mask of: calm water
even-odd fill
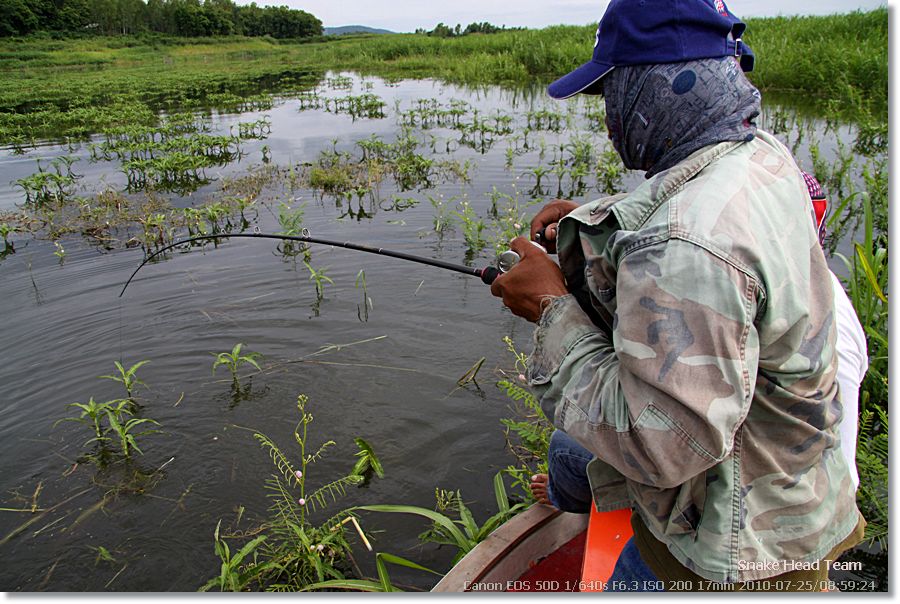
[[[51,242],[18,239],[16,253],[0,261],[2,331],[7,350],[0,368],[0,453],[5,462],[0,478],[0,507],[27,508],[39,484],[38,507],[53,509],[1,546],[0,586],[5,590],[194,590],[219,571],[211,537],[219,519],[228,526],[240,505],[246,507],[242,529],[264,518],[268,504],[263,482],[273,467],[251,432],[262,431],[291,453],[297,394],[308,394],[315,420],[311,428],[313,446],[332,438],[338,445],[308,472],[311,487],[339,478],[352,468],[357,435],[373,444],[387,475],[351,492],[329,510],[357,504],[398,503],[434,507],[434,488],[460,489],[479,522],[495,512],[492,475],[515,459],[507,452],[500,418],[511,417],[508,401],[497,390],[492,370],[513,365],[502,338],[511,335],[520,350],[530,351],[531,325],[511,315],[477,278],[391,259],[321,246],[313,248],[313,264],[334,280],[316,313],[316,293],[303,264],[281,258],[270,240],[235,240],[145,267],[120,300],[117,293],[144,255],[138,248],[102,253],[74,237],[62,240],[68,253],[61,264]],[[399,192],[387,181],[379,188],[382,200],[397,194],[421,201],[403,213],[366,206],[372,216],[358,220],[309,191],[266,190],[264,199],[306,202],[305,224],[315,236],[360,242],[461,263],[468,257],[460,228],[441,237],[432,231],[433,210],[426,196],[466,199],[483,216],[491,189],[525,196],[533,181],[524,171],[540,163],[538,148],[515,157],[513,169],[505,167],[507,142],[501,141],[485,153],[462,146],[446,154],[445,141],[460,138],[455,131],[439,128],[420,133],[423,141],[436,140],[436,159],[471,160],[471,184],[448,182],[426,191]],[[282,99],[268,112],[213,116],[214,132],[227,132],[234,123],[268,116],[273,128],[266,140],[244,143],[245,158],[208,174],[217,179],[242,174],[260,163],[262,144],[269,147],[273,164],[313,162],[323,149],[354,150],[354,143],[375,133],[390,142],[398,135],[396,112],[420,98],[462,99],[486,113],[502,107],[520,128],[529,109],[557,108],[538,91],[522,93],[495,88],[464,89],[428,81],[404,81],[394,85],[355,78],[352,93],[372,92],[386,101],[387,118],[352,120],[348,115],[298,110],[296,100]],[[99,472],[90,464],[75,464],[90,433],[84,425],[54,422],[70,413],[67,403],[108,400],[124,395],[119,384],[96,377],[113,371],[115,359],[129,365],[145,358],[152,361],[137,373],[149,388],[139,390],[144,415],[160,421],[164,434],[146,437],[136,464],[147,471],[164,466],[161,479],[142,493],[113,491],[121,471]],[[397,554],[443,571],[455,551],[419,544],[415,536],[427,527],[419,518],[369,514],[362,518],[377,550]],[[229,350],[238,342],[263,355],[264,373],[243,382],[251,391],[236,401],[226,371],[211,374],[212,354]],[[22,156],[0,151],[0,210],[12,208],[23,196],[11,183],[35,171],[35,158],[54,158],[67,150],[48,145]],[[126,184],[113,162],[90,163],[83,147],[74,151],[83,195]],[[365,323],[357,316],[362,294],[353,284],[364,269],[373,307]],[[429,588],[431,576],[398,568],[390,572],[396,583]],[[0,540],[32,517],[27,513],[0,512]],[[195,204],[218,194],[218,181],[188,196],[172,198],[176,206]],[[457,388],[456,381],[483,356],[478,387]],[[280,230],[272,211],[260,209],[257,226],[265,233]],[[544,132],[547,158],[571,135]],[[359,548],[356,559],[365,571],[375,574],[371,557]],[[117,562],[96,562],[98,545],[110,550]],[[577,128],[586,131],[577,100],[571,110]],[[493,261],[489,250],[469,260],[478,267]],[[345,96],[349,91],[323,88],[325,96]],[[641,177],[628,174],[622,186],[631,188]],[[578,198],[585,201],[599,195],[595,190]],[[826,155],[835,149],[823,141]]]

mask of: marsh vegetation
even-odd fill
[[[11,463],[0,484],[4,587],[11,590],[192,589],[423,589],[497,523],[529,501],[528,475],[545,467],[550,425],[520,378],[531,333],[471,278],[294,241],[266,245],[235,240],[186,244],[145,269],[120,302],[115,296],[143,256],[186,236],[251,232],[312,233],[404,250],[474,266],[487,265],[512,237],[525,233],[536,206],[555,196],[584,201],[631,188],[641,177],[625,170],[605,135],[603,102],[586,97],[555,104],[527,82],[563,73],[588,52],[594,28],[550,28],[443,39],[421,35],[367,37],[304,45],[240,38],[185,40],[126,38],[2,40],[0,66],[8,84],[0,93],[0,272],[7,287],[3,314],[9,341],[22,343],[0,371],[8,419],[0,427]],[[751,21],[756,54],[771,56],[752,77],[769,91],[802,90],[803,104],[767,103],[761,125],[779,136],[827,189],[832,206],[826,243],[831,266],[844,281],[869,339],[870,369],[860,395],[860,504],[869,521],[868,538],[883,549],[860,548],[858,555],[887,557],[887,231],[886,10],[834,18]],[[806,61],[819,43],[808,31],[830,32],[830,48],[856,47],[847,69],[836,67],[839,51],[820,64]],[[32,380],[32,368],[46,364],[56,369]],[[793,36],[773,37],[774,28],[795,28]],[[825,71],[842,79],[823,87]]]

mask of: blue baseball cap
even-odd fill
[[[747,26],[728,10],[723,0],[611,0],[598,26],[592,60],[552,83],[548,88],[548,94],[555,99],[564,99],[579,93],[600,94],[601,88],[594,85],[617,66],[661,64],[730,56],[738,58],[743,71],[752,71],[754,56],[750,49],[740,38]]]

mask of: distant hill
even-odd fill
[[[373,28],[359,25],[347,25],[349,26],[329,27],[324,27],[324,35],[338,35],[356,33],[387,34],[396,33],[389,30]]]

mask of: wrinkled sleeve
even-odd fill
[[[672,488],[723,460],[733,449],[735,432],[747,414],[755,383],[759,346],[753,321],[757,308],[758,285],[752,278],[717,256],[689,242],[669,240],[627,254],[619,264],[616,279],[616,309],[612,340],[592,324],[572,295],[556,298],[543,314],[535,331],[535,348],[530,360],[529,377],[545,412],[556,425],[630,480],[660,488]]]

